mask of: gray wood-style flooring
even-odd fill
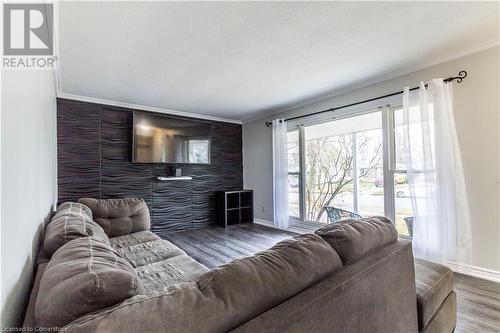
[[[455,273],[455,285],[454,289],[457,293],[458,309],[458,317],[456,333],[476,332],[487,333],[500,332],[500,284],[486,280],[461,274]]]
[[[161,236],[180,247],[191,257],[208,267],[213,268],[235,259],[251,255],[269,248],[281,240],[291,237],[298,234],[254,224],[249,225],[233,226],[226,229],[215,226],[201,229],[165,234]],[[476,332],[481,333],[500,332],[500,284],[461,274],[455,274],[455,288],[458,298],[458,321],[455,333],[469,333]]]
[[[294,233],[254,224],[247,224],[249,225],[233,226],[226,228],[215,226],[195,230],[185,231],[174,233],[160,234],[161,237],[171,242],[184,250],[192,258],[209,268],[213,268],[238,258],[252,255],[260,251],[266,250],[282,240],[298,235]]]

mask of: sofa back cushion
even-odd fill
[[[94,219],[104,230],[109,237],[113,237],[125,235],[132,233],[150,229],[150,216],[148,207],[144,200],[140,198],[108,199],[80,198],[79,202],[89,207],[92,211]]]
[[[63,216],[71,214],[77,214],[84,215],[91,219],[93,218],[92,212],[90,208],[83,204],[75,202],[66,202],[60,205],[59,205],[56,211],[55,217]]]
[[[84,237],[93,236],[100,239],[109,245],[109,239],[103,229],[87,215],[69,211],[64,214],[54,216],[51,221],[46,227],[43,245],[45,252],[49,257],[53,255],[53,253],[65,244],[70,241],[77,238]]]
[[[252,256],[236,260],[216,268],[202,275],[198,281],[199,288],[205,294],[212,295],[217,299],[213,302],[226,305],[224,311],[234,324],[243,322],[261,313],[295,295],[342,267],[341,261],[337,253],[324,241],[319,237],[313,234],[306,234],[282,241],[271,248]]]
[[[128,298],[145,292],[135,272],[128,262],[120,257],[110,248],[108,244],[99,239],[92,237],[84,237],[70,241],[54,253],[43,274],[35,307],[35,315],[36,323],[42,327],[61,327],[69,323],[73,320],[85,314],[114,305]]]
[[[318,229],[315,233],[320,236],[325,240],[334,248],[341,258],[344,265],[352,263],[369,252],[393,243],[397,241],[398,234],[396,229],[389,220],[383,217],[372,217],[356,220],[347,220],[331,224]]]

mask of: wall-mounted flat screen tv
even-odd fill
[[[146,112],[134,111],[133,116],[133,137],[132,158],[133,162],[142,163],[173,163],[196,164],[210,164],[210,145],[211,131],[210,124],[205,122],[193,120],[188,120],[165,115]]]

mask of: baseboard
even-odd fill
[[[281,228],[279,228],[275,226],[273,222],[261,219],[254,219],[254,223],[277,229],[279,229],[284,230]]]
[[[476,277],[487,280],[495,282],[500,283],[500,272],[497,271],[476,266],[459,264],[455,263],[447,263],[447,266],[451,268],[455,272]]]
[[[254,223],[257,224],[276,229],[280,230],[284,230],[290,232],[296,233],[298,234],[302,234],[308,232],[305,230],[299,229],[291,227],[287,228],[280,228],[276,226],[275,226],[273,222],[261,219],[254,219]]]

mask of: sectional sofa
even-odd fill
[[[376,332],[436,332],[436,327],[450,333],[454,329],[453,306],[445,305],[447,312],[440,309],[444,298],[453,303],[454,295],[440,287],[439,297],[432,297],[433,306],[428,306],[429,299],[419,307],[415,282],[415,268],[410,242],[398,241],[395,228],[382,217],[336,224],[320,230],[315,234],[306,234],[282,241],[270,249],[249,257],[236,260],[211,270],[191,258],[180,248],[150,232],[149,210],[143,200],[134,198],[102,200],[85,198],[76,203],[65,203],[60,206],[46,229],[37,264],[37,271],[24,323],[24,329],[61,330],[65,332]],[[433,290],[443,274],[430,266],[426,280],[419,286],[423,290]],[[425,320],[419,320],[420,311],[426,311]],[[426,292],[426,298],[435,292]]]

